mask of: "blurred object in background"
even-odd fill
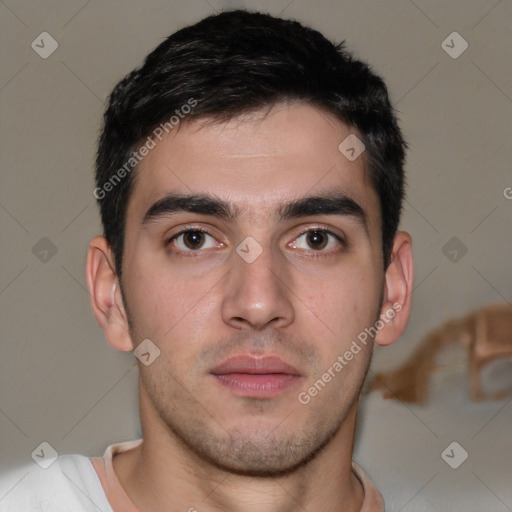
[[[383,398],[396,398],[402,402],[424,404],[427,398],[427,389],[430,373],[440,369],[453,368],[458,369],[462,366],[468,369],[471,401],[492,400],[512,396],[512,306],[507,303],[494,303],[458,319],[447,321],[439,328],[429,332],[407,361],[399,367],[388,372],[381,372],[376,375],[372,384],[372,389],[384,389]],[[461,365],[460,349],[457,353],[453,344],[457,344],[462,349],[464,358]]]

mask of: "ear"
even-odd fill
[[[120,351],[130,351],[134,349],[129,333],[129,329],[126,312],[123,303],[118,279],[115,269],[114,258],[108,242],[103,236],[97,236],[90,243],[88,251],[86,266],[86,275],[90,296],[92,309],[96,319],[103,331],[109,344]]]
[[[413,273],[412,240],[410,235],[405,232],[398,232],[394,240],[391,257],[391,261],[385,273],[384,298],[381,310],[379,329],[374,340],[378,345],[389,345],[398,339],[405,329],[410,315],[412,296]]]

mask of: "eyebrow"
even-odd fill
[[[364,209],[353,199],[340,191],[333,191],[291,200],[281,205],[278,211],[278,221],[317,215],[334,215],[354,217],[368,232],[368,219]],[[232,222],[239,216],[240,210],[237,206],[215,196],[207,194],[180,194],[174,193],[166,196],[155,202],[146,212],[142,220],[143,225],[159,218],[182,212],[187,212],[211,216],[225,221]]]

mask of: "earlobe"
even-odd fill
[[[110,345],[121,351],[130,351],[134,349],[129,333],[127,317],[120,292],[118,279],[115,269],[112,252],[105,238],[99,235],[90,242],[86,266],[86,274],[90,295],[92,310]]]
[[[412,296],[413,273],[412,240],[410,235],[405,232],[398,232],[394,240],[390,264],[386,270],[384,296],[380,317],[379,331],[375,337],[375,343],[382,345],[389,345],[398,339],[405,329],[410,315]]]

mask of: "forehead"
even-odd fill
[[[140,218],[153,203],[171,193],[194,194],[212,194],[233,204],[237,213],[256,222],[277,213],[280,205],[290,199],[335,191],[341,191],[362,205],[372,223],[371,217],[378,214],[378,198],[366,175],[364,154],[352,161],[338,148],[349,135],[357,137],[357,132],[329,114],[313,106],[297,103],[276,105],[269,111],[241,115],[226,122],[214,122],[208,119],[186,122],[162,138],[138,166],[134,187],[127,215]]]

